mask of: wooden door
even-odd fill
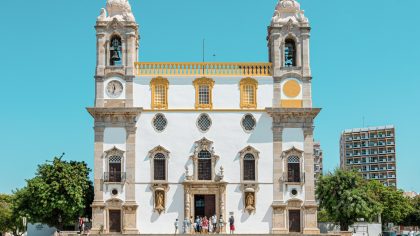
[[[289,232],[301,232],[301,214],[300,210],[289,210]]]
[[[109,232],[121,232],[121,211],[119,210],[109,210]]]
[[[109,180],[110,182],[114,182],[118,183],[121,182],[121,163],[109,163]]]
[[[215,195],[205,195],[204,199],[205,203],[205,208],[204,213],[207,218],[211,217],[212,216],[216,213]]]

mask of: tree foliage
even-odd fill
[[[379,215],[382,211],[382,206],[376,200],[374,192],[369,190],[367,182],[359,176],[359,174],[355,172],[351,172],[337,169],[334,173],[330,173],[321,177],[319,183],[316,193],[320,204],[320,208],[325,210],[331,219],[340,224],[341,230],[347,231],[350,225],[354,224],[358,219],[362,218],[368,221]]]
[[[389,223],[399,224],[403,222],[406,218],[413,210],[413,208],[409,198],[405,197],[402,191],[396,189],[391,187],[387,187],[383,185],[377,181],[370,181],[368,185],[369,190],[374,192],[376,197],[376,201],[382,205],[383,212],[382,210],[381,218],[384,225],[386,225]]]
[[[89,214],[87,210],[92,201],[93,195],[93,189],[92,184],[88,177],[90,170],[85,162],[80,162],[72,161],[68,162],[56,157],[52,162],[39,165],[35,177],[27,181],[27,186],[23,189],[16,191],[16,211],[21,212],[29,216],[31,222],[41,222],[58,228],[62,228],[62,226],[74,223],[79,216]]]
[[[23,219],[24,215],[20,213],[22,212],[15,211],[16,202],[15,200],[16,196],[15,195],[11,195],[1,194],[0,197],[0,232],[10,232],[15,236],[21,236],[25,232],[22,217]]]
[[[415,226],[420,227],[420,196],[417,196],[410,200],[412,208],[413,208],[409,215],[402,221],[402,223],[403,225],[408,226]]]

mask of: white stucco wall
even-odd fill
[[[240,88],[239,84],[243,77],[211,77],[215,82],[213,90],[213,109],[240,109]],[[193,82],[197,77],[186,77],[172,76],[167,78],[169,82],[168,97],[168,105],[170,109],[195,109],[195,89]],[[151,95],[150,82],[154,77],[143,76],[134,78],[134,107],[142,107],[145,109],[151,109]],[[273,81],[272,77],[254,77],[258,81],[257,98],[257,105],[259,109],[263,109],[267,107],[272,107],[273,95]]]
[[[189,157],[192,155],[195,142],[205,137],[214,142],[214,152],[221,157],[216,165],[216,173],[220,166],[224,167],[225,179],[228,183],[226,199],[226,213],[233,212],[236,219],[237,232],[269,233],[271,225],[271,207],[273,191],[272,180],[273,149],[272,142],[271,118],[264,112],[253,113],[257,123],[256,129],[250,133],[245,133],[240,123],[245,112],[207,112],[212,120],[212,126],[207,133],[200,132],[195,124],[200,112],[163,112],[168,121],[166,130],[160,133],[156,132],[152,126],[152,120],[155,114],[151,112],[145,112],[141,114],[137,123],[136,154],[137,163],[136,180],[137,201],[139,205],[138,218],[138,225],[142,233],[173,233],[173,223],[176,218],[184,219],[184,192],[181,184],[184,179],[185,166],[189,167],[191,175],[193,171],[192,163]],[[240,161],[238,153],[249,144],[260,152],[258,166],[260,188],[257,194],[257,211],[250,216],[243,211],[243,198],[242,193],[239,189],[240,177]],[[151,169],[148,152],[159,145],[171,152],[168,167],[168,179],[171,184],[167,195],[166,212],[159,215],[153,212],[153,196],[150,189]]]

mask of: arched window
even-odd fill
[[[121,177],[122,175],[121,168],[122,170],[121,165],[122,160],[121,156],[110,156],[109,159],[109,168],[108,181],[111,182],[117,182],[115,183],[121,182],[122,178]]]
[[[287,166],[288,170],[288,174],[287,181],[289,182],[293,182],[297,183],[301,181],[300,176],[300,160],[298,156],[289,156],[288,158],[288,162]]]
[[[240,85],[241,98],[240,107],[243,108],[256,108],[257,106],[257,90],[258,82],[254,79],[250,78],[246,78],[241,80]]]
[[[151,104],[152,109],[167,109],[168,107],[168,87],[169,83],[167,79],[166,78],[158,77],[159,78],[154,78],[150,83],[152,95],[151,98],[152,99]]]
[[[166,180],[166,156],[162,153],[156,153],[154,157],[153,163],[154,169],[154,180],[157,180],[162,181]]]
[[[292,39],[286,39],[285,42],[284,53],[285,59],[284,57],[285,63],[285,67],[292,67],[296,66],[296,45],[294,40]]]
[[[206,150],[203,150],[199,152],[198,157],[198,180],[211,180],[212,178],[212,163],[211,156],[212,156],[210,152]]]
[[[110,41],[110,65],[112,66],[117,65],[121,65],[122,63],[122,42],[120,37],[116,35],[112,37]]]
[[[206,78],[199,78],[194,81],[194,84],[196,92],[196,102],[195,104],[196,108],[212,108],[212,90],[214,85],[214,81],[212,79]]]
[[[245,181],[254,181],[256,180],[255,175],[256,174],[255,167],[255,158],[253,154],[249,153],[246,153],[244,157],[243,162],[244,170],[243,168],[244,173],[243,177]]]

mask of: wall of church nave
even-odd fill
[[[260,183],[259,186],[259,190],[255,193],[256,197],[256,207],[255,211],[250,214],[245,208],[245,203],[244,194],[241,189],[239,184],[232,184],[228,185],[226,194],[227,194],[226,207],[227,219],[232,212],[235,219],[235,226],[236,230],[235,233],[239,233],[250,234],[254,233],[259,234],[266,233],[270,233],[271,228],[272,224],[272,210],[271,206],[273,199],[273,185],[270,183]]]
[[[213,95],[212,97],[214,109],[240,109],[240,81],[245,77],[209,77],[215,81],[213,90]],[[168,93],[168,103],[169,109],[195,109],[195,88],[192,82],[196,79],[201,77],[184,77],[172,76],[167,78],[169,82]],[[151,109],[151,91],[150,82],[155,77],[142,76],[134,79],[134,86],[133,90],[134,104],[135,107],[142,107],[145,109]],[[257,98],[257,105],[259,109],[264,109],[267,107],[272,107],[273,95],[273,77],[254,77],[258,81]]]
[[[213,142],[214,152],[220,157],[216,164],[214,172],[218,173],[220,170],[220,166],[224,166],[224,171],[225,181],[229,182],[240,183],[240,157],[239,152],[249,145],[256,149],[259,153],[258,166],[258,181],[263,182],[272,182],[272,167],[273,159],[272,132],[271,128],[272,124],[271,118],[267,114],[262,112],[253,114],[257,123],[256,128],[251,132],[245,132],[241,125],[241,121],[245,113],[233,112],[207,112],[212,122],[212,124],[208,132],[204,133],[199,131],[196,124],[197,119],[201,112],[163,112],[168,122],[166,129],[162,132],[157,132],[153,127],[152,121],[155,114],[150,112],[145,112],[141,114],[137,123],[136,152],[137,165],[136,178],[136,182],[150,182],[152,177],[151,168],[151,161],[149,156],[149,152],[156,147],[160,145],[170,152],[168,162],[168,181],[178,183],[184,180],[185,167],[189,167],[189,174],[193,174],[193,163],[190,157],[194,152],[195,143],[204,137]]]
[[[184,217],[184,192],[182,184],[170,184],[169,189],[166,193],[165,210],[160,214],[154,210],[154,198],[153,191],[150,184],[136,184],[136,195],[137,203],[139,206],[137,214],[137,224],[141,233],[144,234],[167,234],[174,233],[174,223],[176,219],[179,219],[179,227],[182,228],[182,221]]]

